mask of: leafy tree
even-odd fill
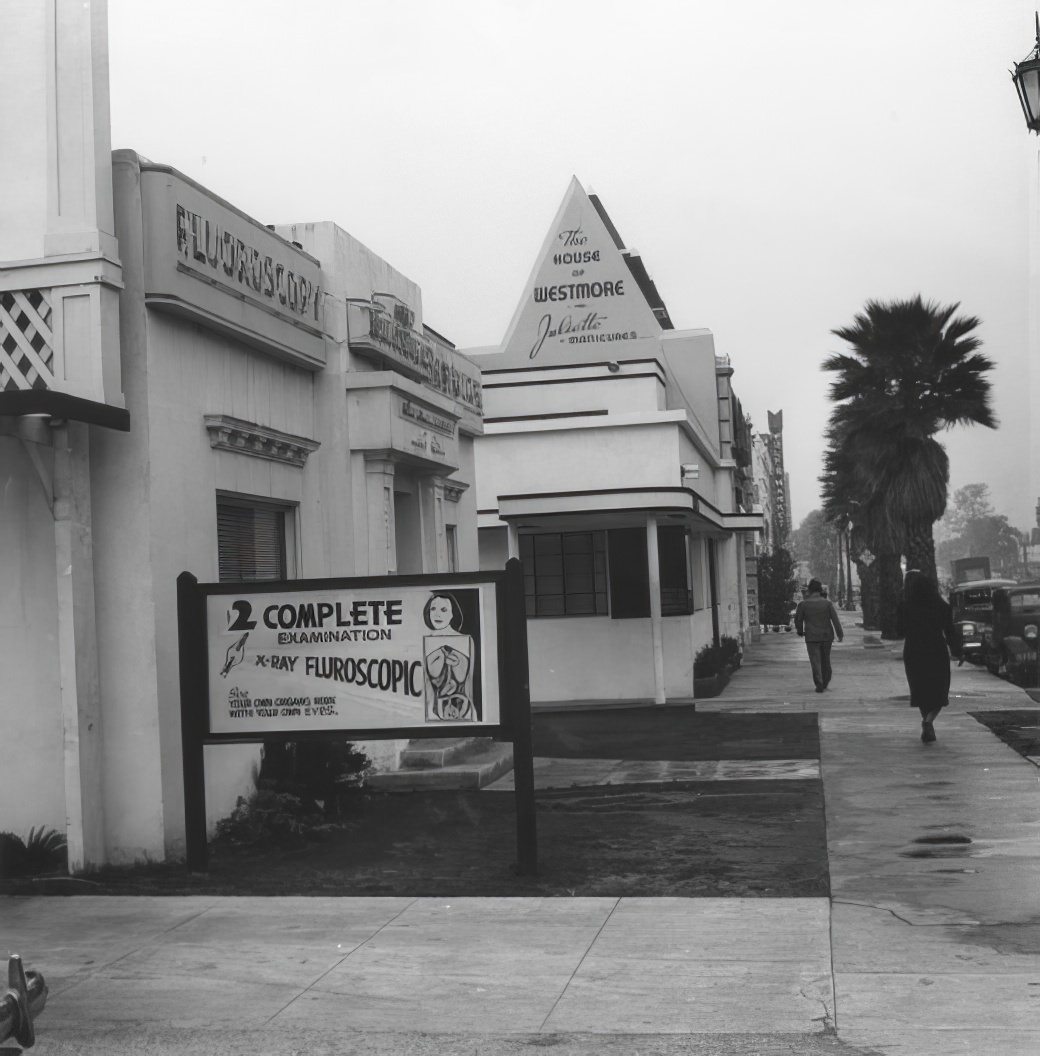
[[[829,389],[833,407],[828,434],[832,456],[824,471],[831,510],[856,502],[854,519],[863,525],[870,548],[878,554],[887,578],[892,578],[892,557],[904,553],[908,565],[936,575],[932,527],[945,511],[949,476],[948,456],[934,434],[958,424],[997,425],[990,404],[990,382],[985,376],[994,363],[978,351],[982,341],[972,333],[980,325],[976,317],[954,316],[959,305],[940,306],[917,297],[902,301],[868,301],[851,325],[831,331],[851,346],[850,352],[830,355],[821,367],[835,376]],[[883,635],[894,622],[895,599],[885,592],[880,622]]]
[[[760,555],[758,559],[758,576],[760,611],[761,622],[765,625],[783,626],[789,623],[794,601],[794,594],[796,586],[795,573],[795,563],[790,553],[785,549],[777,547],[770,553]]]
[[[956,490],[941,522],[942,529],[950,536],[964,535],[968,527],[972,522],[992,516],[995,512],[989,497],[989,486],[984,483],[972,483]]]
[[[1010,525],[1005,515],[996,514],[989,498],[989,488],[986,483],[968,484],[957,490],[941,523],[944,538],[937,543],[936,554],[939,565],[948,568],[952,562],[960,558],[985,556],[990,558],[993,571],[1011,575],[1020,569],[1023,534]]]
[[[800,525],[792,534],[792,547],[795,559],[806,563],[812,576],[829,585],[832,591],[836,588],[840,578],[837,553],[838,542],[837,538],[838,532],[835,524],[830,522],[822,510],[812,510],[802,521]]]

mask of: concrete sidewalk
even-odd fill
[[[804,645],[795,635],[764,635],[723,695],[698,710],[755,711],[806,709],[819,712],[831,890],[830,928],[836,1027],[840,1040],[888,1054],[1036,1054],[1040,1047],[1040,771],[971,717],[970,712],[1037,707],[1025,692],[973,666],[952,667],[951,704],[936,721],[937,743],[920,742],[920,714],[910,707],[899,644],[885,644],[852,625],[833,651],[834,679],[825,694],[813,693]]]
[[[1035,1056],[1040,1049],[1040,771],[968,715],[969,710],[1035,707],[1025,693],[975,668],[954,669],[952,707],[936,722],[937,743],[921,744],[917,712],[910,710],[898,652],[850,626],[845,643],[835,648],[832,688],[815,695],[803,644],[794,634],[764,635],[721,696],[698,704],[699,711],[818,711],[832,892],[831,899],[698,899],[112,898],[5,898],[0,901],[0,950],[20,953],[49,979],[51,995],[34,1051],[42,1054],[183,1053],[519,1053],[550,1044],[558,1053],[777,1055],[787,1054]]]

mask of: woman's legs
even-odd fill
[[[936,740],[933,724],[941,709],[941,705],[937,706],[932,704],[920,704],[919,702],[918,707],[922,717],[922,729],[921,738],[923,742],[930,743]]]

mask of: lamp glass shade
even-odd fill
[[[1013,77],[1023,110],[1027,125],[1033,132],[1040,132],[1040,60],[1034,60],[1030,59],[1016,65]]]

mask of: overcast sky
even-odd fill
[[[333,220],[422,287],[425,321],[463,349],[501,341],[571,176],[599,195],[627,246],[640,252],[678,328],[707,327],[735,367],[734,388],[758,431],[767,430],[767,410],[782,411],[795,525],[817,505],[822,434],[829,410],[822,359],[844,346],[829,331],[848,323],[867,300],[924,296],[981,318],[984,347],[999,364],[992,378],[1001,430],[962,429],[943,435],[952,459],[951,489],[984,480],[998,509],[1021,529],[1033,525],[1037,486],[1023,477],[1029,451],[1028,304],[1030,181],[1036,177],[1038,140],[1027,132],[1008,71],[1034,47],[1034,0],[786,0],[378,0],[109,0],[112,143],[172,165],[264,223]]]

